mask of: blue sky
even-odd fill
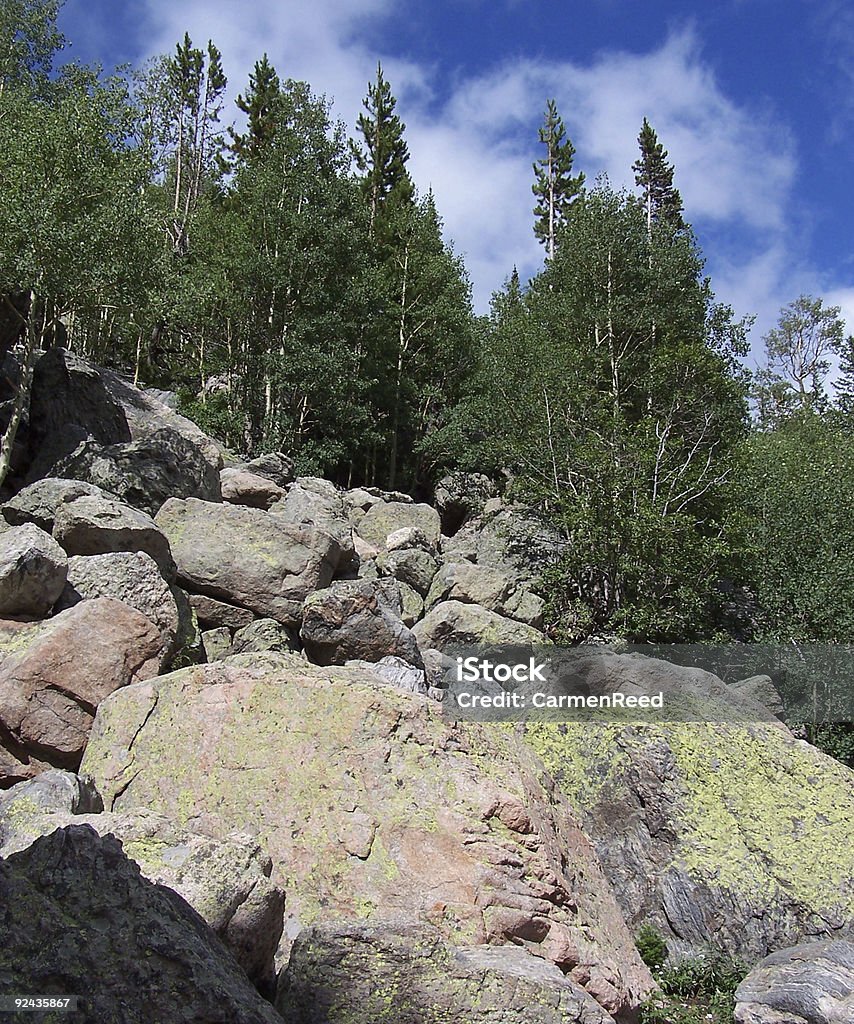
[[[352,126],[378,58],[392,83],[407,130],[413,174],[420,188],[433,187],[449,236],[466,259],[480,311],[516,264],[523,276],[537,272],[543,253],[531,234],[531,163],[538,155],[537,131],[546,99],[554,96],[578,151],[577,164],[591,179],[605,171],[614,185],[630,184],[638,130],[647,115],[670,154],[689,218],[698,233],[716,293],[741,315],[755,314],[754,350],[784,304],[806,291],[842,306],[850,330],[854,330],[854,267],[850,186],[854,157],[854,7],[849,0],[718,0],[704,7],[684,0],[370,0],[257,0],[252,4],[223,0],[67,0],[61,19],[75,58],[110,65],[170,50],[187,29],[197,44],[212,38],[222,51],[233,94],[242,89],[254,60],[266,51],[283,77],[303,78],[334,101],[334,114]]]

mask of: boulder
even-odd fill
[[[420,665],[420,656],[415,638],[400,617],[399,594],[395,606],[390,605],[386,591],[381,584],[368,580],[334,582],[329,588],[312,593],[305,602],[300,636],[309,658],[321,665],[342,664],[349,660],[363,660],[375,662],[391,654],[413,665]]]
[[[294,463],[288,456],[280,452],[265,453],[249,461],[245,466],[250,472],[267,479],[283,489],[294,480]]]
[[[30,847],[0,862],[0,901],[5,909],[0,922],[0,945],[5,973],[15,980],[15,991],[48,995],[80,994],[80,1019],[127,1024],[219,1022],[223,1024],[274,1024],[282,1019],[256,990],[218,937],[184,899],[168,888],[146,880],[115,838],[99,836],[91,826],[74,825],[37,839]]]
[[[6,522],[14,526],[33,523],[48,534],[52,532],[57,508],[63,504],[84,496],[92,496],[107,499],[115,499],[115,495],[110,494],[87,482],[53,477],[46,477],[24,488],[16,495],[2,506],[2,513]]]
[[[291,630],[275,620],[268,618],[260,618],[253,621],[235,632],[231,647],[232,653],[237,654],[267,652],[291,652],[299,650],[299,645]]]
[[[734,1017],[736,1024],[850,1024],[854,1019],[854,942],[826,940],[803,944],[773,953],[755,966],[735,991],[736,1006]]]
[[[434,497],[434,503],[440,514],[443,534],[454,536],[465,522],[481,513],[487,501],[495,496],[496,488],[492,481],[483,474],[457,471],[442,478],[436,486]]]
[[[783,715],[785,711],[783,701],[770,676],[761,674],[729,684],[733,692],[756,701],[765,707],[773,714],[779,717]]]
[[[288,1024],[323,1024],[344,1019],[350,1024],[371,1024],[388,1019],[400,1024],[446,1024],[450,1021],[463,1021],[467,1024],[613,1024],[613,1020],[580,985],[565,977],[558,968],[513,947],[451,947],[437,930],[416,922],[374,922],[311,927],[299,933],[288,966],[280,977],[275,1006]]]
[[[18,750],[57,767],[76,770],[98,705],[109,693],[134,681],[158,674],[164,652],[158,630],[145,615],[110,597],[86,601],[43,622],[28,624],[6,621],[0,624],[0,743],[18,757]],[[29,776],[12,771],[0,779],[12,781]]]
[[[401,599],[401,608],[400,615],[405,625],[410,628],[424,615],[424,601],[420,594],[405,582],[399,580],[397,584]]]
[[[0,536],[0,616],[19,616],[42,617],[48,614],[58,599],[65,584],[68,566],[66,554],[50,535],[31,523],[5,530]]]
[[[377,570],[383,576],[392,577],[409,586],[422,596],[426,595],[439,568],[439,564],[435,556],[420,548],[397,549],[387,553],[381,553],[377,559]]]
[[[169,499],[157,514],[156,523],[169,540],[178,569],[178,579],[187,589],[251,609],[260,616],[273,618],[286,625],[297,626],[301,619],[303,602],[310,593],[329,584],[340,558],[340,547],[329,533],[307,526],[291,524],[263,511],[234,505],[208,503],[193,499]]]
[[[542,645],[549,642],[545,636],[533,627],[493,612],[474,604],[464,604],[455,599],[437,604],[412,628],[420,647],[442,650],[453,647],[488,644]]]
[[[425,600],[425,607],[428,611],[440,602],[452,600],[479,605],[487,610],[524,622],[537,628],[542,627],[544,601],[521,584],[518,577],[505,571],[464,561],[445,562],[433,579]]]
[[[407,526],[393,532],[386,538],[386,548],[389,553],[408,549],[420,549],[435,554],[435,550],[422,530],[416,526]]]
[[[334,538],[341,551],[339,565],[345,569],[353,560],[354,550],[351,526],[346,516],[341,498],[333,484],[318,478],[299,478],[288,490],[286,496],[269,507],[270,515],[284,522],[309,526],[326,531]]]
[[[224,627],[233,632],[250,624],[255,618],[254,613],[247,609],[238,606],[225,603],[205,595],[191,594],[189,600],[191,607],[196,614],[199,626],[205,629]]]
[[[108,392],[101,371],[74,354],[58,347],[52,347],[41,355],[34,368],[31,393],[30,416],[30,441],[34,457],[29,473],[30,482],[49,475],[51,469],[59,460],[73,452],[77,445],[89,438],[107,445],[131,441],[131,432],[123,407]]]
[[[51,768],[32,779],[20,782],[5,791],[0,792],[0,858],[29,845],[35,837],[53,829],[49,828],[32,831],[31,824],[37,817],[53,821],[56,814],[77,815],[91,812],[96,814],[103,810],[102,802],[91,783],[70,772]]]
[[[402,528],[414,527],[420,530],[432,550],[439,550],[440,529],[439,514],[430,505],[397,501],[379,501],[368,509],[358,523],[356,530],[363,539],[381,551],[387,550],[387,538]]]
[[[69,555],[94,555],[112,552],[144,552],[152,558],[166,579],[174,579],[175,567],[167,537],[148,515],[119,502],[91,496],[84,496],[57,508],[53,536]]]
[[[85,440],[70,454],[55,464],[56,474],[86,481],[117,496],[123,502],[153,516],[168,497],[195,497],[210,501],[221,501],[219,472],[195,443],[176,430],[165,427],[152,432],[142,439],[105,446],[91,439]]]
[[[387,656],[374,663],[358,660],[348,661],[345,666],[371,672],[384,682],[396,688],[409,693],[426,695],[428,691],[425,670],[414,666],[400,658],[392,656]]]
[[[264,835],[273,865],[271,880],[287,889],[286,920],[280,960],[302,925],[327,921],[382,919],[402,914],[431,921],[453,945],[514,943],[556,963],[612,1013],[630,1012],[651,988],[652,980],[640,960],[593,850],[537,759],[515,733],[477,723],[446,723],[436,702],[381,685],[372,673],[351,668],[311,666],[295,655],[257,654],[181,670],[119,691],[102,703],[82,768],[93,779],[109,812],[149,808],[214,838],[245,830]]]
[[[201,642],[206,662],[212,662],[222,660],[232,654],[232,636],[230,631],[222,626],[201,632]]]
[[[267,510],[276,502],[282,499],[285,494],[284,489],[265,477],[253,473],[244,467],[227,467],[220,471],[220,481],[223,500],[230,503]]]
[[[778,948],[816,937],[850,937],[854,932],[854,772],[793,736],[777,721],[750,720],[749,706],[732,707],[741,720],[726,722],[717,707],[705,720],[635,724],[617,722],[526,723],[525,740],[538,752],[579,815],[596,848],[631,928],[653,923],[674,953],[697,955],[712,945],[750,963]],[[637,655],[599,654],[597,672],[614,687],[629,693],[634,681],[641,682],[645,691],[688,692],[705,673]],[[713,697],[737,700],[726,685],[712,677]]]
[[[143,552],[112,552],[98,555],[74,555],[68,561],[68,580],[60,602],[61,607],[69,608],[84,600],[105,597],[114,598],[139,611],[155,624],[160,632],[165,666],[169,663],[192,631],[191,612],[186,596],[178,588],[167,584],[153,559]]]

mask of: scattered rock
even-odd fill
[[[379,678],[390,685],[405,692],[425,695],[429,692],[424,669],[416,667],[400,658],[392,656],[386,656],[375,663],[359,660],[348,661],[345,667],[351,667],[371,672]]]
[[[112,552],[143,552],[151,556],[166,579],[174,579],[175,567],[168,541],[161,530],[148,515],[119,502],[91,496],[84,496],[58,506],[52,535],[69,555],[94,555]]]
[[[190,604],[197,617],[199,625],[204,629],[225,627],[233,632],[250,624],[255,618],[254,613],[248,609],[222,602],[205,595],[191,594],[189,598]]]
[[[757,675],[730,684],[730,688],[736,693],[755,701],[767,708],[773,714],[779,717],[784,714],[785,708],[781,696],[768,675]]]
[[[316,1024],[346,1019],[349,1024],[370,1024],[389,1019],[401,1024],[447,1024],[450,1020],[473,1024],[613,1024],[613,1019],[577,984],[564,976],[558,968],[516,947],[451,947],[439,931],[423,923],[384,922],[317,926],[302,931],[293,946],[290,962],[280,978],[275,1005],[288,1024]]]
[[[451,647],[488,644],[506,644],[537,645],[549,643],[539,630],[520,622],[508,618],[474,604],[466,604],[454,600],[443,602],[433,607],[413,629],[420,648],[434,648],[440,650]]]
[[[334,538],[340,550],[339,567],[346,568],[354,558],[352,530],[340,496],[333,485],[315,478],[299,478],[289,488],[286,496],[269,507],[270,515],[284,522],[300,525],[308,525],[327,532]],[[321,488],[320,484],[328,485]]]
[[[476,473],[454,472],[441,479],[436,487],[434,498],[435,505],[440,514],[443,533],[450,537],[454,535],[466,521],[481,513],[487,501],[496,495],[496,487],[486,475]]]
[[[377,569],[381,575],[395,578],[411,587],[422,596],[426,595],[439,568],[439,564],[436,558],[425,550],[414,548],[412,549],[398,549],[387,553],[381,553],[377,559]]]
[[[6,522],[14,526],[30,522],[48,533],[52,533],[56,511],[60,505],[84,496],[92,496],[107,499],[115,499],[115,495],[108,494],[97,487],[84,481],[63,479],[56,477],[47,477],[25,487],[2,507],[2,513]]]
[[[219,1022],[223,1024],[274,1024],[281,1018],[259,994],[217,936],[185,900],[171,890],[146,880],[115,838],[99,836],[90,826],[74,825],[38,839],[31,846],[0,863],[0,899],[5,910],[0,921],[0,944],[5,972],[15,980],[16,990],[44,994],[80,993],[82,1019],[127,1024]]]
[[[537,628],[542,627],[544,602],[522,585],[515,574],[465,561],[445,562],[433,579],[425,601],[425,607],[428,611],[441,602],[451,600],[475,604],[504,616],[522,621]]]
[[[82,768],[92,777],[109,811],[150,808],[215,838],[240,830],[266,835],[273,866],[272,883],[287,885],[286,925],[279,960],[303,923],[405,915],[430,919],[454,945],[515,943],[557,964],[612,1013],[629,1012],[652,986],[595,856],[561,793],[554,791],[539,762],[514,733],[474,723],[447,723],[435,702],[379,684],[373,673],[350,668],[312,666],[294,655],[258,654],[186,669],[117,692],[101,704]]]
[[[432,550],[439,550],[440,530],[439,516],[435,509],[425,504],[380,501],[370,507],[357,525],[357,531],[362,538],[382,552],[387,550],[387,540],[390,534],[394,534],[402,528],[414,527],[420,530]]]
[[[232,636],[230,631],[222,626],[210,630],[202,631],[201,640],[206,662],[212,662],[221,660],[231,655],[232,651]]]
[[[70,772],[51,768],[32,779],[18,783],[6,791],[0,792],[0,857],[6,857],[9,853],[26,847],[38,836],[52,829],[32,831],[31,825],[35,818],[44,817],[52,821],[56,812],[72,815],[91,813],[98,813],[103,810],[102,801],[91,783]]]
[[[24,616],[41,617],[47,615],[60,596],[66,580],[68,561],[64,551],[50,535],[31,523],[5,530],[0,536],[0,616]]]
[[[110,597],[84,602],[41,623],[26,624],[7,621],[0,623],[0,741],[8,750],[7,735],[15,746],[10,752],[17,755],[18,749],[54,766],[76,770],[98,705],[111,692],[132,682],[158,674],[163,654],[161,637],[147,616]],[[11,774],[12,781],[22,777]]]
[[[233,654],[269,652],[293,652],[298,650],[299,646],[292,632],[276,620],[267,618],[257,619],[235,632],[232,643],[231,648]]]
[[[387,536],[386,549],[389,553],[400,550],[413,549],[420,549],[435,554],[430,542],[422,530],[415,526],[408,526],[395,531]]]
[[[169,499],[157,514],[156,523],[171,543],[180,582],[190,590],[248,608],[261,616],[274,618],[286,625],[297,626],[301,619],[303,602],[310,593],[329,584],[340,557],[340,547],[326,531],[284,522],[263,511],[234,505],[208,503],[193,499]]]
[[[405,582],[397,580],[401,601],[400,615],[405,625],[410,628],[424,615],[424,601],[420,594]]]
[[[84,480],[115,495],[123,502],[150,515],[154,515],[169,497],[195,497],[211,501],[221,501],[219,471],[205,456],[197,445],[183,434],[171,428],[161,428],[138,440],[106,446],[91,439],[85,440],[70,454],[55,465],[58,475]]]
[[[442,543],[446,561],[468,561],[516,575],[526,584],[535,581],[545,569],[559,558],[567,543],[563,536],[543,522],[533,518],[516,506],[506,506],[498,499],[491,499],[484,507],[482,514],[466,523],[454,536]]]
[[[250,472],[268,479],[283,489],[294,480],[294,463],[288,456],[280,452],[272,452],[263,454],[247,463],[246,467]]]
[[[386,593],[380,584],[368,580],[334,582],[329,588],[312,593],[305,602],[300,633],[307,654],[316,663],[326,665],[336,664],[341,665],[350,660],[378,661],[388,655],[396,656],[413,665],[420,665],[420,656],[415,638],[400,617],[399,608],[390,607]]]
[[[854,1019],[854,942],[825,940],[801,945],[773,953],[756,965],[735,991],[736,1006],[734,1017],[737,1024],[850,1024]]]
[[[285,494],[284,489],[266,477],[254,473],[244,467],[227,467],[220,471],[220,481],[223,500],[230,503],[267,510],[276,502],[282,499]]]

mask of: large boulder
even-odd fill
[[[101,704],[82,770],[93,778],[108,811],[125,811],[147,807],[215,838],[240,830],[264,835],[273,864],[272,881],[287,889],[286,924],[280,957],[301,927],[326,920],[383,918],[403,913],[433,922],[453,945],[516,943],[559,965],[612,1013],[631,1010],[652,986],[594,853],[536,758],[512,732],[472,723],[448,724],[435,702],[381,685],[372,674],[351,668],[319,668],[287,655],[241,655],[217,664],[192,667],[121,690]]]
[[[288,488],[287,495],[269,506],[269,513],[281,521],[298,525],[305,525],[324,530],[333,537],[341,550],[340,563],[344,567],[353,560],[354,550],[351,526],[345,513],[342,500],[334,485],[319,478],[299,478]]]
[[[199,626],[204,629],[221,628],[226,628],[233,632],[249,625],[255,618],[255,614],[248,609],[236,605],[232,605],[201,594],[190,594],[189,601],[191,606],[196,615]]]
[[[294,480],[294,463],[292,459],[282,452],[269,452],[261,455],[246,463],[246,467],[250,472],[268,479],[283,489]]]
[[[456,600],[449,600],[436,605],[412,628],[421,649],[431,648],[441,650],[448,648],[490,644],[540,645],[549,642],[540,631],[529,625],[506,617],[474,604],[465,604]]]
[[[241,833],[215,840],[195,833],[166,818],[145,810],[131,813],[97,813],[86,785],[70,773],[50,771],[29,782],[20,783],[0,797],[0,858],[29,848],[38,837],[72,825],[89,825],[101,836],[111,836],[121,841],[125,854],[139,865],[142,875],[152,882],[169,887],[183,897],[223,941],[255,984],[272,990],[274,956],[283,928],[284,892],[268,880],[273,866],[256,839]]]
[[[736,1024],[850,1024],[854,1019],[854,942],[828,940],[799,945],[773,953],[755,966],[735,991],[736,1005],[734,1017]]]
[[[9,529],[0,534],[0,616],[22,616],[41,617],[48,614],[58,599],[65,584],[68,565],[66,554],[52,537],[31,523]]]
[[[377,559],[377,569],[380,575],[392,577],[409,586],[423,597],[429,590],[439,567],[438,561],[434,555],[420,548],[406,548],[391,551],[387,553],[381,553]]]
[[[92,555],[123,551],[128,552],[144,552],[154,560],[164,577],[168,579],[174,578],[175,566],[168,541],[161,530],[147,514],[119,502],[91,496],[85,496],[58,506],[52,535],[69,555]]]
[[[498,614],[524,622],[537,628],[542,627],[544,602],[521,583],[518,577],[505,571],[464,561],[445,563],[433,579],[425,600],[425,606],[427,610],[444,601],[452,600],[479,605]]]
[[[190,590],[248,608],[261,616],[274,618],[286,625],[297,626],[301,619],[303,602],[310,593],[330,583],[340,558],[340,547],[329,533],[309,526],[291,524],[263,511],[235,505],[209,503],[194,499],[169,499],[157,514],[156,524],[169,540],[177,566],[179,582]]]
[[[112,552],[98,555],[74,555],[68,561],[68,579],[60,603],[63,608],[72,607],[81,601],[102,597],[112,597],[141,612],[155,624],[160,632],[164,655],[164,665],[168,665],[180,648],[189,642],[193,634],[192,613],[186,595],[178,588],[167,584],[153,559],[143,552]]]
[[[403,528],[412,527],[419,529],[426,539],[432,550],[438,550],[440,538],[440,522],[438,512],[430,505],[397,501],[381,501],[371,505],[359,520],[356,529],[363,539],[381,551],[385,551],[388,536]]]
[[[198,446],[183,434],[171,428],[164,427],[150,433],[144,438],[130,442],[105,445],[91,439],[85,440],[70,454],[55,465],[57,475],[83,480],[117,496],[121,501],[153,516],[168,497],[195,497],[210,501],[221,501],[220,479],[217,467],[209,461]]]
[[[57,346],[47,350],[37,361],[33,375],[30,410],[30,440],[34,456],[29,475],[31,482],[49,474],[55,463],[72,452],[80,442],[90,438],[107,445],[130,441],[131,433],[125,413],[120,403],[109,394],[101,371],[74,354]]]
[[[488,501],[496,495],[496,488],[493,482],[483,474],[455,471],[442,478],[435,487],[434,503],[441,516],[443,534],[453,536],[466,521],[480,514]]]
[[[259,618],[234,632],[230,653],[238,654],[268,652],[292,652],[299,649],[299,645],[292,630],[273,619],[267,618]]]
[[[81,1020],[130,1024],[199,1024],[275,1024],[282,1019],[256,991],[230,952],[205,922],[176,892],[146,880],[115,838],[99,836],[90,826],[74,825],[38,839],[30,847],[0,862],[0,941],[4,973],[14,981],[16,991],[48,995],[79,994]]]
[[[358,659],[375,662],[387,656],[398,657],[413,665],[420,665],[418,645],[413,634],[402,622],[398,593],[391,598],[382,583],[366,580],[336,581],[328,589],[317,591],[309,596],[304,605],[300,635],[307,654],[316,663],[325,665],[342,664],[349,660]]]
[[[14,526],[32,523],[48,533],[52,532],[57,508],[63,504],[84,496],[92,496],[107,499],[115,499],[115,495],[110,494],[87,482],[53,477],[46,477],[24,488],[16,495],[2,506],[2,513],[6,522]]]
[[[388,1019],[400,1024],[446,1024],[450,1021],[463,1021],[467,1024],[613,1024],[613,1019],[579,985],[564,976],[559,969],[518,948],[451,947],[438,930],[419,924],[379,922],[367,924],[317,926],[304,930],[296,939],[287,968],[280,977],[276,1005],[287,1024],[321,1024],[345,1020],[350,1024],[371,1024]]]
[[[285,494],[284,489],[274,482],[263,476],[254,473],[245,467],[225,467],[220,472],[220,483],[223,500],[230,503],[267,510],[275,503],[283,498]]]
[[[749,703],[734,708],[738,720],[726,722],[718,709],[699,721],[647,723],[526,723],[525,739],[539,753],[578,813],[597,850],[631,927],[652,922],[675,952],[696,954],[712,945],[749,961],[808,938],[854,935],[854,772],[793,736],[758,705],[752,722]],[[639,682],[644,692],[691,690],[709,674],[636,655],[598,654],[596,672],[623,693]],[[711,695],[739,701],[722,682],[711,677]]]
[[[57,767],[77,769],[97,707],[107,695],[131,682],[158,674],[164,653],[160,634],[152,622],[141,613],[112,598],[102,598],[84,602],[41,623],[0,622],[0,742],[21,764],[0,768],[0,784],[31,777],[30,757]]]

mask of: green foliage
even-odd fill
[[[645,117],[638,139],[641,155],[632,168],[635,173],[635,182],[642,190],[643,203],[649,227],[654,223],[663,223],[673,230],[685,229],[682,200],[679,192],[673,185],[674,167],[666,161],[668,154],[659,141],[656,133]]]
[[[573,205],[582,194],[585,177],[583,173],[572,176],[575,148],[566,136],[566,128],[559,114],[554,100],[548,100],[544,125],[539,129],[539,139],[546,147],[546,154],[534,163],[535,184],[531,188],[538,201],[534,211],[535,219],[534,232],[539,241],[546,245],[549,257],[553,259],[559,232],[566,223]]]
[[[643,961],[650,969],[660,969],[668,958],[668,949],[667,944],[660,932],[652,925],[644,922],[639,929],[635,939],[637,950]]]
[[[44,93],[48,88],[55,55],[65,47],[65,39],[57,28],[56,21],[63,0],[4,0],[0,7],[0,96],[11,86],[23,87],[33,93]]]
[[[747,973],[747,965],[721,951],[709,950],[701,956],[677,960],[652,969],[661,991],[650,998],[641,1009],[640,1024],[732,1024],[735,1005],[734,992]]]

